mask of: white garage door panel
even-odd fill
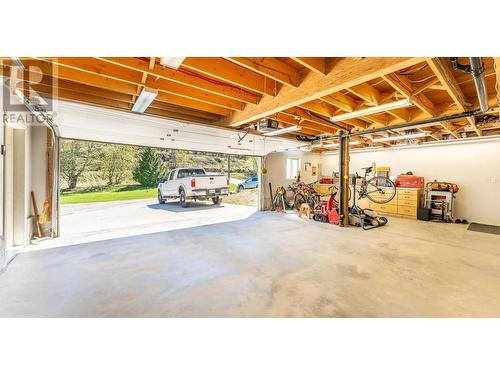
[[[248,155],[262,156],[271,152],[300,147],[302,143],[290,140],[252,135],[247,135],[238,145],[238,133],[234,131],[214,128],[191,124],[181,121],[164,119],[151,116],[118,111],[62,101],[55,103],[55,120],[59,129],[59,135],[65,138],[156,147]]]

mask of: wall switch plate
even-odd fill
[[[496,177],[490,177],[489,182],[492,183],[496,183],[497,181]]]

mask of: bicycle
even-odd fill
[[[311,184],[304,184],[302,183],[297,186],[297,188],[295,192],[293,201],[295,209],[298,211],[303,203],[307,203],[313,209],[316,205],[320,203],[320,197],[313,188]]]
[[[368,179],[373,170],[373,166],[362,168],[365,172],[363,176],[361,176],[356,172],[351,177],[355,178],[356,180],[361,179],[361,183],[358,188],[353,184],[354,191],[358,194],[358,199],[366,198],[377,204],[385,204],[392,200],[396,194],[396,187],[393,181],[386,177],[374,176]],[[350,200],[352,195],[351,187],[348,188],[348,200]],[[334,185],[334,188],[338,191],[338,187]],[[334,176],[338,177],[338,173],[334,174]],[[335,198],[335,202],[338,203],[338,202]]]
[[[363,177],[360,177],[356,171],[355,175],[356,179],[361,178],[361,186],[357,191],[359,195],[359,199],[366,198],[374,203],[379,204],[384,204],[389,202],[395,197],[396,193],[396,187],[394,182],[387,177],[377,176],[367,179],[368,175],[373,171],[373,166],[362,168],[365,172]]]

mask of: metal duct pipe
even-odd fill
[[[485,70],[483,62],[481,57],[470,57],[470,61],[471,73],[473,77],[476,89],[480,107],[482,113],[486,112],[489,108],[487,91],[484,72]]]

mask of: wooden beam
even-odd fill
[[[204,111],[195,110],[190,108],[182,107],[163,102],[157,101],[153,101],[150,106],[151,107],[170,112],[175,112],[186,115],[200,118],[201,119],[205,119],[209,121],[214,121],[219,120],[221,116],[216,114],[209,113]]]
[[[407,78],[403,76],[399,76],[395,74],[390,74],[388,75],[384,75],[383,78],[386,82],[390,84],[393,88],[404,96],[412,100],[413,104],[429,115],[434,116],[435,112],[433,103],[429,101],[423,93],[415,95],[413,92],[413,88],[411,84]]]
[[[144,74],[141,72],[110,63],[106,61],[93,58],[58,58],[56,59],[48,58],[46,59],[60,66],[65,66],[112,79],[130,83],[143,87],[142,79]],[[176,82],[161,80],[151,77],[146,80],[147,86],[167,93],[230,109],[241,110],[244,108],[245,104],[239,101],[183,85]]]
[[[454,102],[458,106],[461,111],[465,111],[466,107],[470,107],[470,103],[468,103],[462,91],[452,73],[449,68],[445,65],[441,59],[437,58],[432,58],[426,61],[430,67],[443,86],[444,86],[447,92]]]
[[[182,120],[194,123],[202,124],[206,124],[208,123],[207,119],[191,115],[187,115],[177,111],[171,111],[160,109],[154,106],[149,106],[144,113],[172,119]]]
[[[457,106],[461,111],[465,111],[472,105],[468,103],[461,89],[451,71],[440,58],[432,58],[428,60],[428,64],[447,92]],[[472,117],[467,117],[467,120],[472,127],[478,136],[482,136],[482,132],[476,125],[475,118],[471,116]]]
[[[183,61],[182,66],[189,69],[229,83],[258,93],[273,96],[277,94],[279,87],[276,81],[263,76],[250,70],[228,61],[222,58],[212,57],[198,57],[194,58],[187,58]]]
[[[97,57],[99,59],[142,72],[146,72],[150,75],[192,87],[247,103],[256,104],[260,101],[260,96],[233,85],[220,81],[218,82],[211,78],[205,77],[193,72],[179,68],[179,70],[175,70],[165,66],[155,64],[150,72],[147,62],[137,58],[133,58]]]
[[[226,57],[225,59],[246,68],[282,83],[296,87],[299,85],[299,75],[298,71],[289,65],[273,57]]]
[[[234,100],[234,99],[221,96],[201,90],[174,82],[170,82],[165,80],[157,79],[154,77],[149,77],[146,82],[146,86],[167,93],[190,99],[193,99],[198,101],[225,108],[240,111],[244,109],[245,103]]]
[[[127,103],[134,103],[135,101],[133,95],[125,94],[117,92],[99,88],[75,82],[68,81],[64,80],[58,80],[55,90],[63,89],[62,90],[72,91],[76,93],[86,94],[104,98],[110,99]],[[50,77],[44,77],[41,83],[32,83],[31,85],[35,90],[41,85],[51,87],[50,82]]]
[[[337,107],[347,112],[353,112],[358,105],[358,102],[350,97],[339,92],[337,93],[333,93],[327,96],[319,98],[324,101]]]
[[[326,128],[324,129],[329,129],[330,133],[332,131],[339,130],[333,126],[328,121],[320,119],[320,118],[310,115],[307,110],[297,107],[293,107],[295,108],[290,108],[285,111],[284,112],[300,118],[300,122],[307,120],[308,121],[322,126]],[[350,126],[349,128],[346,128],[346,130],[350,130]]]
[[[362,84],[350,87],[347,90],[352,93],[369,103],[373,105],[379,105],[381,100],[381,96],[380,92],[367,83],[362,83]]]
[[[414,105],[427,114],[427,117],[434,117],[438,115],[438,113],[433,104],[425,95],[424,93],[420,93],[416,95],[413,92],[413,88],[411,84],[407,78],[403,76],[399,76],[395,74],[390,74],[388,75],[384,75],[383,79],[388,83],[396,90],[406,97],[411,99]],[[456,139],[460,138],[460,136],[450,121],[443,122],[445,121],[439,123],[442,127],[452,134]]]
[[[55,91],[48,90],[46,86],[40,85],[37,88],[37,93],[44,97],[49,97],[59,99],[68,100],[81,103],[92,104],[105,107],[109,107],[116,108],[124,110],[131,110],[132,104],[87,94],[79,93],[78,92],[61,89]]]
[[[328,117],[328,118],[332,116],[334,112],[334,109],[328,104],[324,102],[318,101],[311,101],[313,102],[304,103],[299,106],[300,107],[311,111],[324,116]]]
[[[326,58],[322,57],[291,57],[291,60],[292,59],[303,66],[317,73],[324,75],[326,74]]]
[[[53,76],[66,80],[85,84],[109,90],[115,91],[132,95],[136,95],[137,91],[137,85],[122,81],[108,78],[107,77],[64,66],[55,65],[50,62],[41,60],[37,61],[31,60],[30,63],[31,66],[39,68],[44,75]]]
[[[300,118],[300,120],[298,119],[296,114],[289,113],[285,112],[282,112],[272,117],[279,121],[291,125],[297,125],[301,127],[301,132],[306,133],[307,129],[319,132],[334,134],[337,132],[334,128],[333,130],[331,125],[323,125]],[[306,128],[306,132],[302,131]]]
[[[413,91],[413,95],[416,95],[428,89],[432,88],[436,87],[435,86],[439,81],[440,80],[436,77],[429,79],[428,81],[419,86]],[[443,89],[444,89],[444,87],[440,87]]]
[[[215,105],[199,101],[189,98],[180,96],[166,92],[159,91],[156,100],[177,105],[185,107],[204,111],[217,114],[225,117],[229,116],[231,112],[229,109],[225,108]]]
[[[231,118],[222,122],[233,127],[237,127],[256,120],[314,100],[365,82],[370,80],[416,64],[424,60],[423,58],[405,58],[391,57],[389,58],[366,58],[362,59],[346,58],[339,60],[328,74],[324,75],[312,72],[306,76],[299,87],[283,86],[279,93],[274,97],[263,97],[258,106],[246,109],[239,113],[234,113]]]
[[[49,87],[53,90],[61,89],[68,90],[115,100],[130,103],[134,103],[134,95],[104,89],[94,86],[84,84],[77,82],[61,79],[47,75],[26,74],[22,74],[22,72],[18,72],[18,80],[19,88],[22,89],[23,82],[27,82],[32,89],[36,90],[37,86],[46,86],[45,92],[50,92]],[[10,67],[4,67],[4,73],[9,76],[11,73]]]

